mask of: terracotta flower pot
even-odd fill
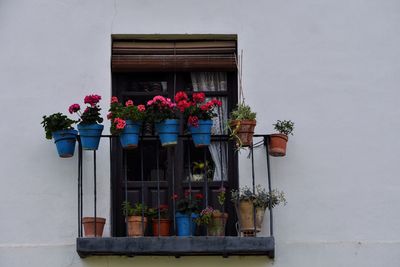
[[[213,213],[210,223],[207,226],[207,230],[208,236],[225,236],[225,228],[228,217],[228,215],[227,213],[223,213],[219,212],[217,213]]]
[[[155,236],[169,236],[170,234],[170,225],[171,221],[168,219],[154,219],[152,220],[153,234]],[[158,224],[159,222],[160,226],[158,228]],[[159,230],[161,231],[158,231]]]
[[[236,206],[237,214],[239,221],[240,230],[243,232],[246,231],[254,231],[254,206],[252,201],[250,200],[241,200]],[[260,230],[259,226],[255,229],[260,232]]]
[[[237,138],[241,140],[237,142],[239,146],[247,147],[252,145],[253,141],[254,130],[256,125],[256,120],[235,120],[230,122],[230,126],[232,130],[237,137]]]
[[[84,233],[85,237],[95,237],[95,218],[93,217],[85,217],[81,219],[84,227]],[[105,218],[97,217],[96,218],[96,237],[102,237],[104,227],[106,220]]]
[[[130,237],[139,236],[143,236],[143,232],[144,234],[146,231],[147,221],[147,217],[144,217],[142,222],[142,216],[128,216],[127,218],[128,232],[128,236]]]
[[[267,208],[260,207],[256,207],[256,229],[261,229],[265,213],[266,209]]]
[[[270,135],[269,148],[269,154],[272,156],[278,157],[285,156],[286,152],[286,147],[288,139],[288,136],[283,134],[272,134]]]

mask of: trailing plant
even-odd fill
[[[107,119],[111,120],[111,124],[110,131],[113,134],[120,134],[126,126],[126,120],[139,121],[144,121],[146,118],[146,110],[145,106],[140,104],[135,106],[132,100],[127,100],[124,105],[118,101],[117,97],[113,96],[111,99],[111,103],[108,115],[107,114]]]
[[[55,113],[48,116],[44,115],[43,118],[42,116],[43,120],[41,123],[43,125],[45,132],[45,136],[48,140],[52,138],[52,133],[56,131],[65,130],[69,130],[73,129],[72,124],[78,122],[70,119],[65,115],[61,113]]]
[[[207,225],[211,222],[213,214],[215,210],[210,206],[208,206],[200,212],[199,217],[196,218],[195,221],[198,225]]]
[[[180,91],[176,93],[175,98],[176,104],[179,109],[184,115],[184,116],[187,121],[188,125],[195,127],[198,127],[198,120],[209,120],[218,115],[215,112],[215,107],[222,107],[222,102],[216,99],[209,100],[208,102],[205,102],[206,98],[204,92],[197,93],[193,93],[191,100],[184,91]]]
[[[243,186],[245,187],[239,188],[239,190],[234,190],[236,189],[231,190],[231,201],[235,203],[242,201],[252,201],[255,199],[255,195],[251,189],[247,186]]]
[[[270,209],[275,207],[282,203],[284,204],[282,205],[286,205],[287,202],[283,191],[278,191],[277,189],[271,190],[271,193],[267,191],[259,185],[258,186],[257,184],[255,197],[253,202],[255,207],[267,208]]]
[[[88,105],[83,112],[81,112],[81,108],[79,104],[73,104],[69,107],[69,111],[71,114],[76,113],[80,118],[78,122],[81,124],[90,124],[101,123],[103,122],[103,118],[101,118],[100,113],[101,108],[98,104],[101,99],[101,96],[94,94],[92,95],[87,95],[84,99],[84,103]]]
[[[152,218],[153,219],[158,219],[160,213],[160,219],[169,219],[169,214],[168,205],[160,205],[160,207],[158,208],[149,208],[148,211],[148,216]]]
[[[177,111],[176,104],[172,102],[170,98],[166,98],[162,96],[158,95],[153,98],[153,99],[148,101],[147,104],[148,116],[148,120],[151,122],[160,122],[167,119],[176,119],[177,117]]]
[[[140,216],[144,215],[146,217],[148,213],[148,209],[147,206],[141,203],[137,203],[133,206],[131,205],[129,201],[124,201],[122,204],[122,211],[124,216]]]
[[[237,105],[230,115],[230,121],[237,120],[255,120],[256,118],[256,113],[251,111],[251,107],[243,102],[239,104],[237,104]]]
[[[199,193],[198,193],[193,196],[191,190],[186,190],[184,194],[183,198],[179,199],[179,195],[175,193],[172,197],[172,199],[177,201],[176,204],[176,210],[181,213],[188,214],[195,213],[199,213],[201,210],[202,199],[204,198],[203,194]]]
[[[288,120],[289,121],[283,120],[284,121],[276,120],[278,121],[274,124],[273,125],[275,130],[276,130],[280,133],[288,136],[289,134],[293,136],[294,124],[292,121]]]

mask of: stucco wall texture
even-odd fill
[[[400,2],[396,0],[258,0],[250,1],[228,0],[199,1],[191,0],[114,0],[0,0],[0,93],[2,122],[0,126],[0,170],[0,267],[109,266],[245,266],[308,267],[371,266],[400,267],[400,183],[398,169],[400,158],[400,143],[397,139],[400,128],[399,88],[400,78]],[[272,133],[272,123],[279,119],[292,119],[296,124],[295,135],[289,139],[288,156],[271,159],[273,187],[286,191],[288,204],[275,210],[276,259],[272,261],[266,257],[185,257],[178,259],[171,257],[95,257],[80,259],[75,250],[77,231],[77,158],[58,159],[52,142],[46,140],[40,123],[42,115],[60,111],[66,112],[69,104],[80,101],[86,94],[97,93],[103,96],[102,105],[105,116],[111,91],[110,64],[111,34],[142,34],[199,33],[237,34],[239,48],[244,50],[243,78],[246,100],[258,113],[257,133]],[[110,188],[108,142],[103,140],[98,154],[98,215],[109,218]],[[249,164],[242,152],[240,166],[240,180],[242,185],[249,182]],[[91,204],[91,178],[85,181],[86,203]],[[92,162],[89,156],[85,158],[86,177],[91,177]],[[265,176],[265,165],[259,164],[256,170],[259,178]]]

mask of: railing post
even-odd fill
[[[266,135],[265,137],[264,135],[264,143],[266,152],[267,166],[267,175],[269,192],[270,196],[271,196],[272,190],[271,180],[270,167],[269,148],[269,140],[270,136]],[[269,199],[269,206],[270,228],[270,236],[273,236],[273,212],[271,206],[271,197]]]

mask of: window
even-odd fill
[[[229,112],[237,102],[237,76],[235,60],[236,46],[236,36],[228,35],[174,35],[136,36],[114,35],[113,39],[112,52],[112,94],[123,100],[131,99],[136,103],[145,103],[156,95],[160,94],[172,98],[177,91],[183,90],[190,94],[197,91],[202,91],[209,97],[218,97],[223,103],[223,107],[214,121],[214,134],[226,134],[225,122]],[[112,204],[112,236],[126,236],[124,217],[121,211],[121,204],[126,198],[132,203],[143,202],[150,207],[157,207],[158,203],[172,206],[171,192],[181,194],[190,187],[193,193],[202,193],[208,198],[203,201],[215,207],[217,191],[222,184],[229,190],[238,186],[237,159],[232,147],[223,142],[214,142],[208,148],[195,149],[190,141],[181,139],[175,148],[162,148],[157,138],[148,138],[135,150],[122,150],[117,139],[113,139],[111,156]],[[194,163],[203,163],[208,162],[207,183],[193,173]],[[227,235],[237,235],[233,215],[227,225]],[[142,135],[153,136],[155,131],[150,123],[143,126]],[[226,199],[226,210],[230,215],[235,213],[233,205]],[[181,120],[181,134],[186,133]],[[146,235],[151,235],[149,228]]]

